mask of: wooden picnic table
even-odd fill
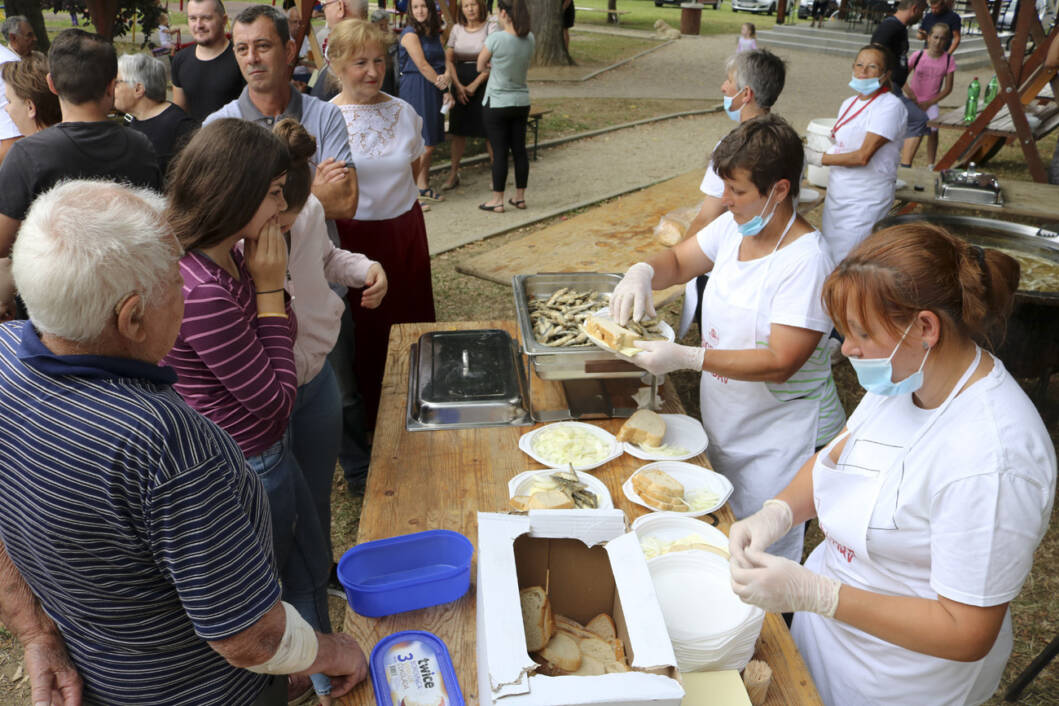
[[[370,468],[356,543],[432,529],[455,529],[477,544],[476,512],[503,512],[508,510],[507,480],[520,472],[541,467],[517,448],[518,438],[532,427],[498,427],[458,430],[408,432],[404,429],[410,347],[423,334],[436,330],[503,329],[517,336],[516,322],[510,320],[494,321],[403,324],[392,328]],[[462,599],[448,604],[376,619],[360,616],[347,607],[343,630],[356,638],[366,654],[384,637],[399,631],[417,629],[432,631],[448,645],[466,704],[479,704],[476,657],[475,592],[474,585]],[[816,688],[781,616],[767,614],[754,658],[765,660],[774,672],[767,705],[821,704]],[[606,484],[617,508],[624,510],[631,521],[648,511],[626,500],[620,484],[644,462],[625,454],[592,473]],[[565,403],[559,383],[534,380],[532,386],[535,409],[554,409]],[[335,703],[346,706],[375,704],[369,679]],[[727,505],[712,516],[724,532],[734,519]],[[683,413],[679,399],[670,391],[665,400],[663,412]],[[623,420],[609,419],[594,422],[615,434]],[[709,466],[704,454],[691,461]],[[472,565],[472,585],[477,567]]]
[[[1059,186],[1011,179],[1000,180],[1003,202],[1001,206],[969,203],[938,199],[935,194],[935,182],[939,174],[926,168],[900,167],[896,176],[907,184],[895,192],[896,203],[894,210],[899,212],[909,204],[925,204],[937,208],[980,211],[994,213],[996,218],[1014,215],[1031,217],[1039,220],[1041,224],[1059,222]],[[922,190],[916,191],[915,186],[921,186]]]

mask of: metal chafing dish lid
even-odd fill
[[[524,387],[521,360],[510,334],[501,330],[470,330],[466,331],[442,331],[423,334],[413,350],[410,369],[408,419],[410,429],[414,424],[425,425],[430,428],[480,426],[523,423],[528,417],[523,391]]]
[[[999,184],[994,174],[981,172],[976,169],[972,162],[966,169],[947,169],[940,172],[939,179],[942,185],[981,189],[992,192],[999,192]]]

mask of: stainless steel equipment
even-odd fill
[[[1003,202],[1000,186],[994,174],[979,172],[975,167],[975,163],[970,163],[966,169],[948,169],[940,171],[935,184],[935,192],[938,199],[995,206],[1001,206]]]
[[[406,428],[413,431],[531,424],[525,370],[517,347],[509,334],[500,329],[461,331],[442,331],[424,334],[411,348],[406,416]]]
[[[534,335],[528,303],[532,299],[546,299],[565,286],[577,291],[595,290],[610,293],[621,280],[621,275],[605,273],[540,273],[514,276],[512,281],[522,349],[540,379],[560,381],[566,394],[568,409],[543,411],[530,409],[536,421],[551,421],[559,419],[630,416],[636,408],[618,405],[605,382],[610,379],[639,379],[651,387],[651,404],[656,400],[658,379],[638,367],[592,344],[568,347],[547,346],[537,341]],[[532,375],[527,375],[527,400],[532,386]]]

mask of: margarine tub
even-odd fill
[[[389,636],[377,643],[371,653],[370,668],[376,702],[378,706],[465,706],[450,656],[444,643],[434,634],[424,631],[403,631]]]

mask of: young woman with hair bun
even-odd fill
[[[796,612],[792,632],[826,704],[880,703],[981,704],[996,690],[1013,643],[1009,606],[1029,574],[1034,551],[1047,528],[1056,489],[1056,461],[1053,444],[1034,405],[998,359],[975,343],[1003,326],[1019,280],[1019,264],[1004,254],[970,245],[935,225],[915,223],[886,228],[865,239],[836,269],[824,284],[823,299],[844,340],[843,348],[867,392],[844,431],[802,467],[792,483],[758,512],[730,528],[732,588],[746,601],[775,612]],[[775,536],[815,516],[825,536],[803,565],[762,552]]]

